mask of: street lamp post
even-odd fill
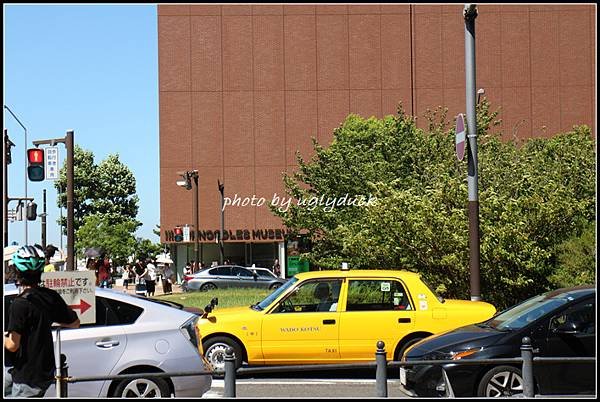
[[[4,107],[13,117],[24,130],[25,144],[24,148],[27,150],[27,129],[21,122],[8,106],[4,105]],[[25,187],[24,186],[25,192],[25,198],[27,198],[28,196],[27,188],[28,190],[27,181],[27,168],[28,160],[26,156],[24,161],[25,165],[25,183],[24,181]],[[26,219],[25,220],[25,244],[28,244],[28,223]]]
[[[178,172],[178,174],[182,176],[183,180],[177,181],[177,185],[185,188],[189,191],[192,187],[191,180],[193,179],[195,187],[194,196],[194,222],[195,220],[194,247],[195,260],[199,267],[200,265],[200,260],[199,237],[199,220],[198,181],[198,170],[191,170],[193,171]]]

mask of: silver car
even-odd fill
[[[218,288],[228,288],[232,287],[239,288],[248,288],[252,287],[257,288],[275,289],[281,286],[286,280],[276,276],[269,270],[265,268],[251,267],[245,267],[234,265],[222,265],[203,269],[192,275],[186,275],[182,284],[183,291],[206,291]]]
[[[183,310],[181,305],[156,301],[109,289],[96,288],[96,324],[83,324],[78,329],[61,329],[61,352],[67,356],[68,375],[74,377],[112,375],[148,372],[197,372],[206,371],[200,352],[195,328],[198,315]],[[211,375],[131,379],[68,383],[68,397],[109,397],[200,397],[211,387],[212,381]],[[4,284],[5,310],[5,329],[8,321],[8,307],[19,292],[13,284]],[[45,397],[56,397],[56,391],[53,384],[46,392]],[[52,331],[55,339],[56,331]]]

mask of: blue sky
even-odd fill
[[[152,231],[159,222],[158,77],[157,34],[156,5],[143,4],[137,5],[33,5],[4,4],[4,77],[3,104],[9,107],[27,129],[27,145],[23,129],[3,107],[3,127],[7,129],[11,140],[15,145],[12,149],[12,163],[9,167],[9,197],[21,197],[25,195],[25,149],[32,147],[32,140],[63,138],[69,129],[73,129],[76,144],[93,152],[97,164],[111,154],[119,154],[120,160],[135,174],[140,201],[138,218],[143,224],[136,235],[158,243],[159,239]],[[41,214],[43,189],[47,189],[47,242],[60,246],[60,229],[56,222],[61,213],[56,203],[56,191],[51,181],[27,182],[27,195],[35,199]],[[17,221],[9,224],[9,243],[25,243],[25,223]],[[28,243],[41,243],[41,218],[27,224]],[[62,143],[59,148],[61,163],[67,153]],[[8,206],[12,209],[17,204],[13,201]],[[66,237],[62,245],[66,249]]]

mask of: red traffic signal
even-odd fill
[[[175,227],[174,230],[174,237],[176,242],[181,242],[183,239],[183,232],[181,227]]]
[[[34,181],[43,181],[45,177],[44,172],[44,150],[40,148],[32,148],[27,150],[28,166],[27,171],[29,180]]]

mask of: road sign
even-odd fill
[[[461,162],[464,158],[465,152],[466,138],[466,134],[464,122],[464,116],[461,112],[457,117],[456,122],[456,131],[455,144],[457,159]]]
[[[59,167],[58,146],[50,146],[45,149],[45,178],[48,180],[54,180],[58,179]]]
[[[96,312],[95,293],[96,279],[94,271],[60,271],[58,272],[46,272],[42,274],[42,282],[45,287],[53,289],[59,293],[68,306],[76,312],[81,324],[95,324]]]
[[[190,242],[190,227],[187,225],[183,227],[183,241],[186,242]]]

